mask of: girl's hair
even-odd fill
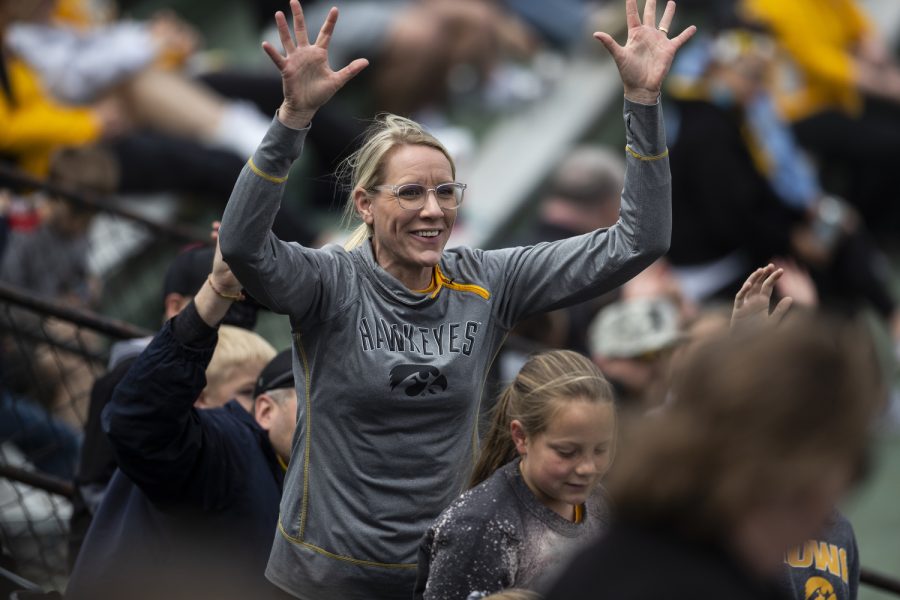
[[[658,414],[641,422],[628,436],[629,443],[610,478],[610,488],[620,516],[637,523],[673,528],[688,536],[712,541],[725,539],[756,508],[777,499],[812,493],[825,474],[849,466],[857,477],[864,471],[868,431],[884,391],[869,338],[859,326],[796,314],[778,327],[736,332],[706,342],[694,350],[674,380],[671,403]]]
[[[554,350],[532,356],[521,369],[510,385],[502,392],[494,409],[490,428],[483,441],[482,448],[469,484],[470,489],[484,481],[499,468],[518,456],[510,430],[512,420],[518,420],[528,436],[535,436],[546,430],[559,408],[561,401],[582,400],[592,402],[613,402],[612,388],[600,371],[589,359],[576,352],[565,350]]]
[[[419,124],[409,119],[388,113],[383,113],[377,117],[364,134],[363,142],[360,148],[343,161],[338,170],[338,179],[347,182],[349,193],[344,212],[344,222],[349,228],[358,217],[354,200],[354,190],[358,187],[369,190],[373,187],[384,183],[384,170],[389,154],[394,148],[404,145],[420,145],[433,148],[441,152],[449,162],[454,179],[457,170],[450,154],[440,141],[427,131]],[[344,247],[348,250],[360,245],[372,232],[367,224],[361,223],[353,232]]]
[[[212,357],[206,371],[207,385],[211,388],[215,388],[230,376],[233,369],[238,366],[258,364],[260,369],[275,357],[276,351],[272,345],[256,333],[235,326],[223,325],[218,330],[218,340]]]

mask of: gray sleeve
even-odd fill
[[[671,239],[671,181],[661,106],[636,104],[626,100],[624,107],[626,138],[626,168],[619,220],[612,227],[569,239],[522,248],[513,248],[482,253],[482,259],[490,286],[499,291],[496,311],[500,322],[509,327],[529,315],[572,305],[597,296],[626,282],[666,252]]]
[[[308,129],[296,130],[286,127],[275,118],[259,147],[240,173],[224,213],[219,233],[219,242],[223,257],[245,289],[257,300],[275,312],[289,315],[300,320],[314,312],[320,316],[329,305],[327,282],[346,281],[349,275],[341,272],[341,264],[333,252],[311,249],[279,240],[271,230],[279,209],[287,175],[293,162],[300,154]]]
[[[502,527],[494,521],[485,522],[482,518],[463,516],[446,522],[435,530],[432,542],[426,583],[422,599],[427,600],[458,600],[467,598],[471,592],[494,593],[514,585],[516,568],[517,544]]]

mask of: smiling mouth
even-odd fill
[[[426,239],[430,239],[438,237],[440,234],[440,230],[420,230],[412,232],[415,236]]]
[[[585,489],[589,486],[588,485],[587,483],[580,484],[572,483],[568,483],[565,485],[578,489]]]

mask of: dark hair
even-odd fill
[[[520,421],[527,434],[533,436],[545,431],[562,401],[613,402],[612,388],[597,367],[587,358],[576,352],[565,350],[554,350],[532,356],[521,369],[513,381],[502,393],[494,409],[490,428],[483,441],[481,450],[469,484],[470,489],[484,481],[500,467],[514,459],[517,455],[510,431],[510,423],[514,420]]]

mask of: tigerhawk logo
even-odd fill
[[[830,582],[824,578],[820,577],[812,577],[806,581],[805,590],[805,600],[838,600],[834,588]]]
[[[435,367],[428,365],[402,364],[394,367],[390,373],[390,384],[392,391],[401,386],[406,395],[412,397],[421,396],[446,391],[448,385],[447,378]]]

